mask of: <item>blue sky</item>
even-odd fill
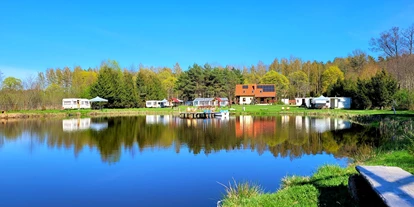
[[[147,66],[165,66],[172,67],[177,61],[184,70],[194,63],[203,64],[207,62],[224,66],[229,64],[238,66],[255,64],[259,61],[269,64],[276,58],[295,56],[307,60],[327,61],[337,57],[344,57],[357,48],[368,52],[370,37],[377,37],[379,33],[394,26],[405,28],[414,23],[414,1],[407,0],[385,1],[359,1],[355,0],[331,1],[228,1],[220,0],[198,1],[129,1],[58,1],[29,1],[7,0],[0,3],[0,70],[5,77],[12,76],[24,79],[28,76],[43,72],[48,68],[53,68],[79,65],[84,68],[98,66],[103,60],[112,59],[119,61],[122,67],[138,66],[140,63]]]

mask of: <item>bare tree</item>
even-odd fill
[[[381,33],[379,38],[372,38],[370,41],[371,50],[375,52],[382,52],[386,57],[397,58],[401,55],[403,47],[402,46],[402,39],[400,36],[399,28],[398,27],[394,27],[389,30]]]
[[[3,74],[0,70],[0,86],[1,86],[3,79]]]
[[[414,40],[414,24],[411,25],[411,26],[404,30],[403,30],[402,34],[403,42],[402,40],[403,45],[406,49],[409,55],[411,55],[413,54]]]

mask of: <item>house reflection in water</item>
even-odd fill
[[[259,117],[261,118],[255,117],[257,118],[250,116],[241,116],[237,118],[236,119],[235,127],[236,129],[236,137],[243,138],[241,137],[255,138],[262,135],[267,134],[274,134],[276,130],[276,122],[274,118],[272,117]]]
[[[97,131],[99,131],[108,128],[108,122],[93,122],[92,123],[91,118],[80,118],[76,119],[66,119],[62,120],[63,131],[67,132],[84,130],[91,129]]]
[[[273,135],[277,134],[277,128],[289,128],[287,131],[293,132],[297,130],[307,133],[322,133],[327,131],[331,131],[351,128],[351,123],[348,121],[340,119],[327,117],[328,118],[322,118],[303,116],[292,116],[284,115],[277,117],[263,117],[241,116],[236,118],[235,128],[236,136],[240,138],[256,138],[265,135]]]

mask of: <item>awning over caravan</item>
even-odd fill
[[[183,102],[183,101],[176,98],[173,98],[170,100],[174,103],[179,103]]]
[[[94,98],[89,100],[91,102],[109,102],[107,101],[109,100],[105,99],[102,98],[98,96]]]

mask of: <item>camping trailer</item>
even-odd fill
[[[90,109],[91,107],[90,101],[88,99],[74,98],[66,98],[62,100],[62,108],[65,109]]]
[[[333,109],[337,108],[340,109],[350,109],[351,107],[351,103],[352,99],[349,97],[330,97],[330,108]]]
[[[296,106],[302,106],[308,108],[312,107],[311,106],[311,104],[312,98],[308,98],[310,97],[306,98],[295,98],[296,104]]]
[[[161,106],[161,101],[157,100],[148,100],[150,101],[146,101],[146,107],[149,108],[160,108]]]

